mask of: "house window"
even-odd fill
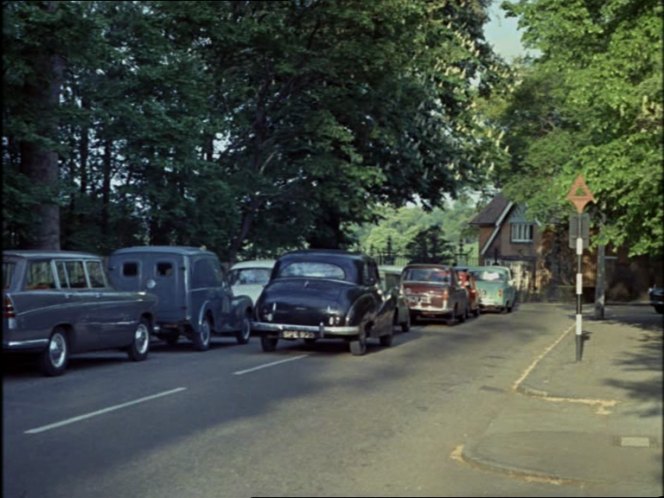
[[[522,243],[529,243],[533,241],[533,224],[529,223],[511,223],[511,242]]]

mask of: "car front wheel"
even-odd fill
[[[64,330],[58,328],[54,331],[49,339],[47,347],[41,354],[40,359],[40,368],[43,374],[47,376],[58,376],[64,373],[66,369],[69,357],[68,344]]]
[[[241,328],[236,334],[236,339],[239,344],[245,344],[249,342],[251,334],[251,321],[249,316],[245,315],[242,320]]]
[[[205,351],[209,349],[210,343],[210,337],[212,328],[210,319],[207,315],[203,321],[200,325],[198,331],[193,331],[192,336],[193,346],[196,351]]]
[[[263,351],[266,352],[271,352],[275,351],[277,345],[278,339],[279,338],[265,336],[261,336],[261,346]]]
[[[141,361],[146,359],[148,355],[150,339],[150,327],[149,322],[145,319],[141,319],[134,332],[132,343],[128,346],[127,352],[129,359],[133,361]]]
[[[367,342],[366,331],[364,327],[362,327],[362,330],[358,336],[349,341],[349,347],[350,351],[353,356],[360,356],[365,354],[367,350]]]

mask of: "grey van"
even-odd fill
[[[234,336],[240,345],[249,342],[251,332],[252,300],[246,296],[234,296],[218,257],[212,252],[200,248],[184,246],[137,246],[116,250],[109,257],[109,277],[116,287],[123,290],[146,291],[158,296],[158,305],[155,312],[158,329],[154,334],[169,344],[176,344],[182,335],[190,340],[196,350],[203,351],[209,349],[211,334]]]

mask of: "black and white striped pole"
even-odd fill
[[[578,225],[576,243],[577,264],[576,285],[576,326],[575,330],[576,334],[576,362],[581,361],[582,353],[582,256],[583,250],[582,225],[582,214],[577,214]]]
[[[586,184],[583,175],[578,175],[567,196],[568,200],[573,203],[577,210],[577,216],[576,239],[577,268],[576,283],[576,328],[575,332],[576,344],[576,362],[581,361],[583,340],[582,333],[582,258],[584,243],[582,224],[584,207],[588,202],[595,201],[592,193]],[[573,226],[570,222],[570,232],[572,232]]]

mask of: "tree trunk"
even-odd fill
[[[110,200],[111,181],[112,163],[112,142],[110,139],[106,139],[104,143],[103,171],[102,190],[102,202],[101,225],[101,231],[105,238],[109,235],[109,222]]]
[[[606,245],[599,245],[597,249],[597,268],[595,292],[595,304],[594,317],[599,320],[604,319],[605,311],[605,249]]]
[[[44,197],[36,209],[33,225],[27,238],[21,245],[27,249],[60,250],[60,213],[58,201],[59,190],[58,154],[53,150],[44,146],[42,141],[25,140],[21,144],[21,158],[20,171],[25,174]],[[30,100],[29,104],[35,111],[38,118],[36,125],[37,135],[53,141],[57,139],[58,124],[57,117],[57,110],[62,82],[64,63],[59,55],[42,54],[35,57],[34,70],[38,76],[33,83],[26,84],[26,92]],[[57,2],[47,2],[46,7],[49,12],[54,12],[57,7]]]

